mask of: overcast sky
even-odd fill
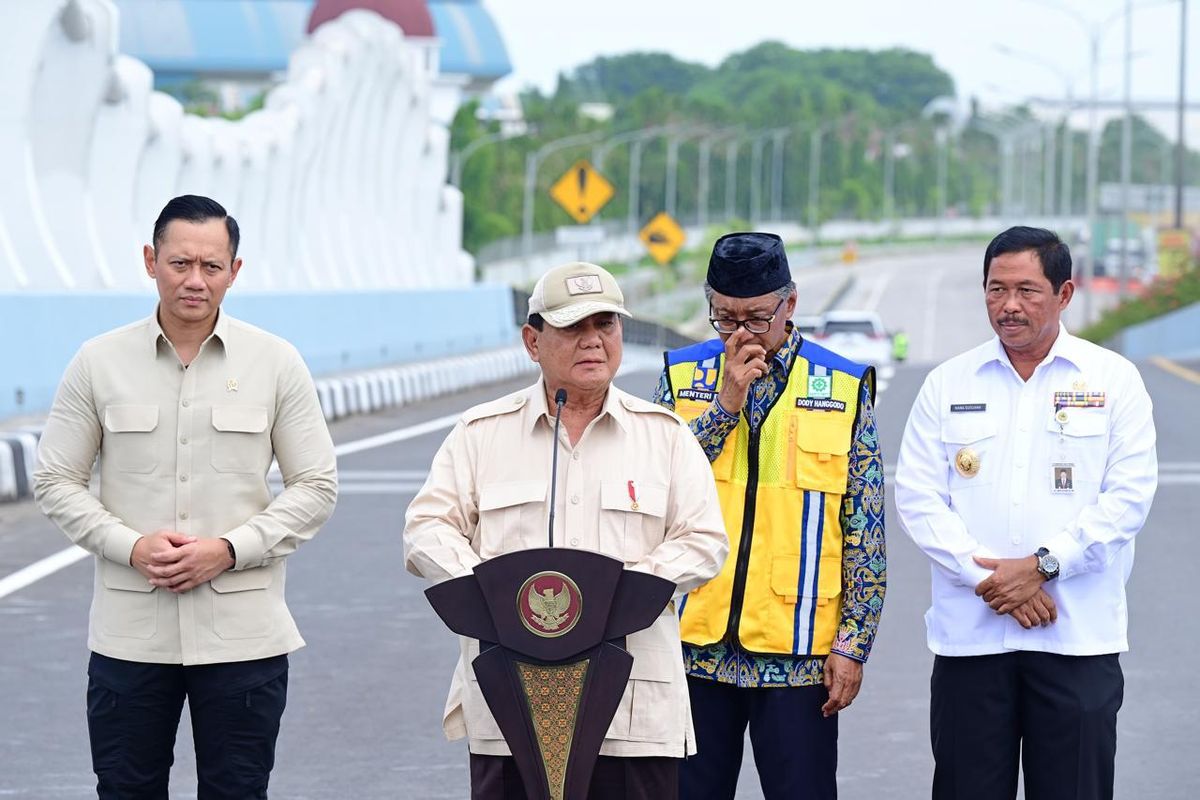
[[[835,3],[828,0],[608,0],[584,3],[577,0],[483,0],[503,32],[515,73],[500,86],[514,90],[530,84],[552,91],[557,74],[599,56],[642,50],[666,51],[681,59],[715,65],[728,55],[766,39],[780,40],[797,48],[841,47],[877,49],[900,45],[931,54],[937,65],[953,76],[961,100],[976,96],[989,108],[1013,103],[1030,96],[1065,96],[1065,77],[1073,81],[1076,97],[1089,94],[1088,36],[1083,25],[1061,7],[1095,24],[1112,19],[1103,29],[1099,86],[1101,98],[1119,99],[1123,93],[1124,0],[844,0]],[[1142,0],[1133,4],[1133,94],[1136,99],[1174,100],[1178,92],[1179,0]],[[1189,2],[1189,40],[1193,45],[1188,65],[1188,95],[1195,103],[1200,101],[1200,2]],[[997,51],[999,43],[1030,53],[1054,66],[1057,71]],[[1188,115],[1189,144],[1200,149],[1200,111]],[[1174,139],[1174,116],[1171,112],[1147,115]],[[1082,111],[1073,122],[1082,128],[1087,120]]]

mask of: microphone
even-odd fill
[[[554,526],[556,502],[556,490],[557,468],[559,448],[559,435],[562,409],[567,400],[567,393],[565,389],[559,388],[555,395],[556,412],[553,439],[552,474],[551,482],[550,505],[548,531],[549,547],[554,547]]]

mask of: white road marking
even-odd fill
[[[76,546],[70,546],[0,579],[0,599],[29,586],[91,555],[88,551]],[[335,446],[335,454],[339,456],[347,455],[381,447],[450,428],[457,422],[462,414],[452,414],[400,429]],[[341,487],[340,491],[349,494],[361,494],[370,491],[387,494],[414,491],[422,485],[425,473],[403,473],[405,478],[420,477],[420,482],[382,482],[349,487]],[[271,475],[278,473],[277,465],[272,465]],[[401,473],[392,473],[393,477],[399,478]]]
[[[863,305],[863,309],[876,311],[893,276],[893,272],[889,271],[878,277],[872,286],[871,291]]]

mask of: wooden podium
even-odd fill
[[[626,687],[634,658],[624,647],[626,635],[651,626],[676,591],[673,582],[646,573],[625,569],[621,561],[595,552],[548,547],[519,551],[492,558],[476,566],[472,575],[446,581],[426,590],[426,596],[443,622],[455,633],[480,640],[480,653],[472,663],[481,691],[513,755],[530,800],[585,800],[599,750]]]

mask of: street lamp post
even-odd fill
[[[527,135],[527,132],[513,133],[498,131],[480,137],[467,144],[464,148],[453,155],[451,173],[451,185],[461,188],[462,173],[468,159],[482,148],[490,144]]]
[[[1178,97],[1176,159],[1174,222],[1175,229],[1183,228],[1184,196],[1184,189],[1186,182],[1185,109],[1186,99],[1187,0],[1180,0],[1179,92]]]
[[[535,191],[538,168],[545,157],[554,152],[571,147],[590,144],[601,139],[606,134],[601,131],[563,137],[545,144],[535,151],[527,154],[523,203],[523,254],[526,266],[529,266],[533,250],[533,227]]]

